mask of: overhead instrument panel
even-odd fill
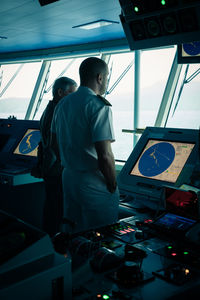
[[[200,30],[200,1],[174,0],[155,0],[151,1],[147,0],[119,0],[121,7],[121,12],[120,19],[131,50],[143,49],[191,42],[199,40]]]

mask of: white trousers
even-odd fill
[[[70,226],[65,227],[73,233],[84,231],[91,229],[96,229],[96,228],[115,223],[118,219],[119,197],[119,193],[118,189],[113,193],[111,193],[107,190],[104,178],[100,171],[80,172],[65,168],[63,171],[63,175],[62,179],[63,183],[64,203],[64,216],[69,222]]]

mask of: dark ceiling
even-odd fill
[[[121,11],[118,0],[60,0],[42,7],[38,0],[1,0],[0,7],[0,59],[6,54],[12,54],[20,51],[48,49],[58,47],[65,47],[90,44],[91,43],[101,43],[112,40],[125,40],[125,35],[120,22],[119,15]],[[106,27],[88,30],[73,27],[82,24],[93,22],[101,19],[105,19],[110,21],[114,21],[114,23]]]

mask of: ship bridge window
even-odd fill
[[[175,95],[174,96],[172,105],[166,126],[168,127],[183,128],[195,129],[199,129],[200,121],[200,104],[199,100],[200,90],[200,64],[193,63],[195,64],[183,65],[179,79]]]
[[[164,49],[151,50],[147,51],[142,51],[140,61],[141,61],[140,68],[140,100],[139,123],[139,128],[144,128],[147,126],[154,126],[159,108],[161,103],[166,84],[168,79],[176,51],[175,47],[169,47]]]
[[[31,99],[34,88],[41,66],[41,62],[29,62],[31,63],[17,64],[13,64],[1,65],[0,88],[0,118],[7,118],[11,116],[20,119],[24,119],[25,117],[28,106]]]
[[[112,103],[114,123],[114,127],[116,136],[116,142],[112,144],[113,150],[116,159],[126,161],[133,149],[135,143],[140,136],[139,134],[134,135],[132,131],[138,128],[140,129],[154,125],[165,88],[176,51],[175,47],[169,47],[162,49],[140,51],[140,65],[138,73],[140,77],[139,82],[139,86],[135,85],[135,56],[134,52],[124,53],[112,55],[110,61],[112,72],[111,78],[109,83],[107,99]],[[139,97],[138,111],[135,111],[136,107],[134,101],[134,93],[139,94]],[[134,118],[138,118],[138,124],[135,125]],[[136,87],[139,89],[135,91]]]
[[[133,128],[133,114],[134,92],[134,52],[125,53],[115,54],[111,55],[109,63],[110,73],[110,77],[106,97],[112,105],[113,117],[113,122],[116,141],[112,144],[112,148],[114,153],[115,159],[119,160],[126,161],[132,151],[133,147],[133,136],[122,131],[124,129],[129,128]]]
[[[147,126],[154,126],[156,123],[170,76],[173,77],[172,68],[174,64],[176,52],[176,47],[166,47],[164,48],[136,51],[103,55],[107,62],[110,70],[108,86],[105,96],[112,105],[113,117],[113,122],[116,140],[112,145],[115,158],[118,161],[126,161],[133,149],[135,144],[140,136],[141,129]],[[12,115],[18,119],[30,119],[39,120],[49,100],[52,100],[52,86],[55,79],[61,76],[71,77],[79,84],[79,74],[78,70],[81,62],[87,57],[83,57],[68,58],[60,60],[58,59],[50,61],[32,62],[21,64],[14,64],[2,65],[0,69],[0,118],[7,118]],[[190,128],[199,128],[199,104],[198,97],[200,90],[200,65],[196,64],[183,65],[178,78],[176,88],[173,95],[173,100],[167,112],[167,117],[164,124],[155,126]],[[97,57],[103,57],[98,52]],[[136,98],[138,98],[138,105],[136,105]],[[42,71],[45,76],[41,76]],[[135,129],[139,129],[135,134]]]
[[[72,58],[56,60],[51,61],[50,70],[49,68],[49,73],[46,80],[44,90],[41,99],[39,99],[38,104],[39,104],[36,109],[34,118],[35,120],[39,120],[42,114],[48,103],[52,98],[52,87],[54,82],[58,77],[65,76],[70,78],[76,81],[78,86],[79,86],[80,82],[79,77],[79,67],[81,63],[86,57],[78,57],[76,58]],[[100,55],[96,55],[96,57],[100,57]]]
[[[133,149],[133,140],[132,135],[128,135],[122,132],[122,128],[132,128],[133,120],[133,112],[134,68],[133,69],[134,61],[134,54],[129,52],[129,53],[114,54],[106,57],[108,64],[110,73],[109,76],[109,80],[106,94],[104,95],[108,101],[110,101],[112,105],[113,118],[113,122],[116,140],[112,145],[113,151],[116,159],[121,160],[126,160]],[[86,57],[77,57],[77,58],[57,60],[51,62],[50,71],[45,86],[42,98],[39,100],[34,118],[35,120],[39,120],[49,100],[52,100],[52,86],[55,79],[61,76],[66,76],[74,79],[79,86],[79,67],[81,63]]]

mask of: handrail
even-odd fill
[[[133,130],[129,129],[122,129],[122,132],[127,133],[142,134],[143,133],[145,129],[143,128],[137,128]]]

